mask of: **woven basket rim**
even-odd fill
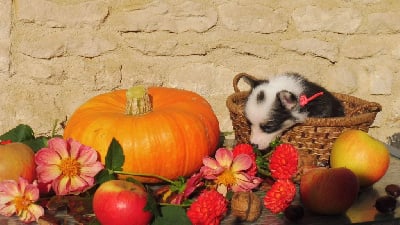
[[[356,124],[358,124],[374,120],[376,114],[382,110],[382,106],[378,103],[374,102],[370,102],[357,97],[346,94],[334,92],[331,92],[338,100],[342,102],[346,101],[357,105],[359,108],[352,112],[346,112],[344,117],[339,117],[321,118],[309,117],[300,125],[305,126],[323,126],[330,127],[343,126],[347,127]],[[242,105],[235,103],[241,101],[245,101],[251,91],[242,91],[238,88],[238,84],[239,80],[243,77],[248,77],[254,79],[254,77],[248,74],[244,73],[239,73],[234,77],[233,81],[234,93],[228,96],[226,101],[226,105],[231,113],[244,114]],[[361,109],[361,113],[359,112]]]

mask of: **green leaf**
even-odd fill
[[[144,208],[145,211],[147,211],[151,212],[154,216],[155,217],[159,217],[161,216],[157,201],[151,193],[151,191],[147,190],[147,202],[145,207]]]
[[[141,187],[146,188],[141,182],[137,180],[132,177],[128,177],[127,176],[126,181],[131,182],[138,185],[143,186]]]
[[[184,177],[182,176],[181,176],[170,185],[170,189],[172,192],[176,192],[180,193],[184,191],[186,187],[186,181]]]
[[[36,137],[38,138],[23,141],[22,143],[26,144],[26,145],[30,146],[35,153],[42,148],[46,147],[49,139],[48,137]]]
[[[107,154],[105,158],[105,167],[113,171],[122,171],[122,167],[124,163],[125,159],[125,158],[122,147],[121,146],[118,141],[114,138],[113,138],[109,146]]]
[[[22,124],[21,124],[16,127],[12,129],[0,136],[0,140],[10,140],[13,142],[21,142],[35,139],[33,130],[32,129],[30,126]]]
[[[105,168],[106,169],[101,170],[95,177],[96,182],[97,184],[101,184],[105,182],[110,180],[114,180],[118,178],[117,177],[116,174],[115,174],[111,171]]]
[[[186,213],[185,209],[179,206],[175,206],[170,205],[161,207],[161,212],[162,216],[160,217],[155,217],[154,221],[153,221],[152,225],[190,225],[192,224],[186,214]]]

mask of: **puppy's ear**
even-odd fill
[[[249,84],[251,88],[253,88],[263,83],[268,83],[268,80],[258,79],[254,77],[250,76],[243,76],[243,78],[242,78],[245,82]]]
[[[284,90],[277,93],[277,97],[285,108],[291,111],[292,110],[298,105],[297,96],[292,93],[288,91]]]

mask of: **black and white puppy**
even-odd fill
[[[287,129],[298,123],[302,123],[309,117],[337,117],[344,116],[344,109],[341,103],[329,92],[324,88],[314,83],[309,81],[302,76],[296,73],[288,73],[271,78],[268,80],[256,80],[246,77],[244,79],[251,87],[251,91],[246,102],[245,109],[245,115],[251,125],[251,129],[250,142],[255,145],[260,149],[264,149],[268,147],[271,141],[281,134]]]

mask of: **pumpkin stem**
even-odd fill
[[[171,180],[162,176],[157,175],[153,174],[141,173],[132,172],[118,171],[112,171],[116,174],[127,175],[134,176],[149,177],[156,178],[168,183],[172,184],[175,182]]]
[[[142,86],[135,86],[130,88],[129,88],[126,93],[127,100],[126,109],[126,114],[129,115],[142,115],[152,111],[152,106],[150,97],[146,88]]]

